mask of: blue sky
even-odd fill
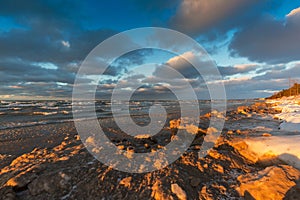
[[[143,0],[111,1],[107,0],[103,1],[90,0],[84,1],[62,1],[56,0],[40,1],[36,0],[18,1],[0,0],[0,99],[42,99],[71,98],[73,85],[76,73],[81,63],[91,50],[107,38],[123,31],[135,28],[153,26],[173,29],[189,35],[205,48],[215,62],[219,69],[229,98],[247,98],[266,97],[279,90],[288,87],[288,78],[300,81],[300,1],[268,0],[181,0],[149,1]],[[157,71],[162,64],[166,64],[186,74],[184,70],[190,71],[190,67],[184,62],[171,63],[177,55],[155,50],[133,52],[120,58],[117,62],[113,63],[108,73],[102,77],[99,83],[99,94],[110,93],[113,87],[121,77],[125,78],[123,86],[130,90],[130,83],[136,82],[143,83],[143,90],[163,98],[162,94],[164,90],[168,93],[167,86],[161,78],[157,77]],[[157,68],[141,70],[137,73],[132,73],[132,69],[145,63],[157,63]],[[199,81],[195,86],[205,89],[199,77],[185,76],[191,82]],[[93,84],[93,77],[85,77],[86,84]],[[159,81],[154,84],[153,80]],[[147,82],[151,78],[152,82]]]

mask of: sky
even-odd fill
[[[289,86],[289,77],[294,81],[300,80],[300,0],[200,0],[105,0],[101,1],[91,0],[84,1],[70,0],[61,1],[57,0],[30,0],[26,1],[8,0],[0,0],[0,100],[9,99],[68,99],[72,97],[72,91],[77,72],[86,56],[100,43],[110,37],[127,30],[144,27],[161,27],[179,31],[189,36],[199,43],[208,53],[218,69],[222,77],[221,81],[225,86],[227,98],[232,99],[257,98],[266,97]],[[132,90],[134,84],[141,84],[136,93],[144,97],[168,98],[174,88],[180,89],[180,81],[169,75],[170,71],[166,71],[165,65],[180,72],[198,93],[198,97],[206,99],[209,97],[201,75],[195,73],[190,63],[186,62],[186,58],[196,59],[199,52],[195,52],[192,47],[181,55],[176,55],[156,49],[144,49],[128,53],[118,58],[110,64],[104,75],[99,75],[94,71],[81,77],[81,82],[87,86],[97,84],[97,98],[107,98],[118,83],[124,91]],[[157,42],[158,38],[152,37],[151,42]],[[156,63],[148,67],[147,63]]]

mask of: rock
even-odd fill
[[[209,151],[208,154],[210,156],[215,159],[222,159],[223,155],[222,157],[222,154],[221,154],[217,151],[213,149]]]
[[[284,164],[286,164],[278,158],[279,157],[275,155],[270,152],[269,154],[269,152],[264,154],[260,156],[259,157],[259,161],[257,163],[262,166],[265,167],[277,165]]]
[[[246,142],[242,141],[232,141],[228,144],[238,151],[248,149],[248,146]]]
[[[118,145],[117,148],[121,150],[124,150],[125,148],[125,146],[123,145]]]
[[[224,169],[221,165],[215,164],[212,166],[214,170],[222,174],[224,173]]]
[[[300,198],[300,192],[298,189],[297,191],[297,186],[295,186],[291,188],[285,195],[284,200],[299,200]]]
[[[210,118],[211,116],[211,112],[209,112],[205,114],[204,117],[206,118]]]
[[[244,199],[247,200],[255,200],[255,198],[246,190],[244,193]]]
[[[179,200],[186,200],[187,198],[186,192],[177,184],[172,184],[171,187],[171,191],[177,196]]]
[[[296,186],[296,190],[300,192],[300,181],[298,179]]]
[[[207,131],[201,128],[198,128],[198,132],[205,135],[207,134]]]
[[[200,193],[200,199],[211,200],[213,199],[212,194],[209,193],[207,189],[207,186],[203,186]]]
[[[65,161],[69,159],[69,156],[64,156],[58,159],[60,161]]]
[[[150,145],[147,143],[145,143],[144,146],[147,150],[148,149],[150,148]]]
[[[74,136],[75,140],[79,141],[80,140],[80,136],[78,135],[76,135]]]
[[[259,158],[255,153],[248,150],[243,150],[239,151],[240,155],[247,159],[249,162],[254,163],[258,163],[256,162],[260,159]]]
[[[237,180],[241,183],[237,190],[241,196],[247,197],[249,200],[251,196],[255,199],[262,199],[266,200],[277,199],[283,199],[288,190],[297,184],[294,182],[300,178],[300,171],[290,166],[286,165],[281,165],[279,166],[272,166],[258,172],[239,176]]]
[[[289,190],[286,194],[284,198],[284,200],[300,200],[300,182],[298,181],[296,185]]]
[[[269,133],[263,133],[262,136],[265,137],[271,137],[273,135]]]
[[[31,171],[27,171],[27,173],[20,173],[17,175],[11,178],[7,181],[5,185],[13,187],[15,189],[24,188],[32,181],[37,177],[37,175],[36,173],[40,171],[38,167],[34,166],[31,169]]]
[[[0,191],[0,200],[16,200],[17,198],[15,192],[14,192],[12,187],[3,187],[5,188],[1,188]]]
[[[202,146],[200,145],[193,145],[191,148],[196,151],[199,151],[200,150]]]
[[[127,178],[123,178],[120,182],[119,184],[124,186],[125,187],[130,188],[131,184],[132,177],[125,177]]]
[[[170,194],[169,196],[166,192],[165,193],[162,186],[162,182],[159,180],[157,180],[152,187],[152,192],[151,197],[152,197],[156,200],[173,200],[173,198]]]
[[[196,136],[193,142],[193,144],[195,144],[196,146],[196,144],[201,146],[203,143],[204,138],[202,137],[198,137]]]
[[[257,155],[253,152],[249,150],[248,149],[248,144],[247,146],[246,142],[242,141],[232,141],[230,144],[238,153],[250,162],[252,163],[256,163],[259,159],[258,155]]]
[[[246,106],[240,106],[237,108],[237,112],[240,114],[242,114],[247,115],[249,111],[249,108]]]
[[[217,129],[213,127],[209,127],[207,130],[207,132],[206,132],[208,135],[213,134],[218,132],[218,130]]]
[[[31,195],[35,196],[44,192],[46,192],[50,194],[53,194],[62,190],[65,190],[69,188],[70,186],[69,182],[70,182],[71,177],[68,175],[62,172],[58,172],[60,173],[50,174],[40,176],[31,182],[28,186],[29,191],[31,194]]]
[[[134,147],[132,146],[128,146],[127,148],[127,152],[135,153],[134,152]]]
[[[185,126],[187,132],[193,134],[197,134],[199,130],[198,131],[198,126],[192,125],[194,124],[190,124]]]
[[[181,121],[180,119],[173,119],[175,120],[170,120],[169,125],[170,123],[170,129],[175,129],[179,128]]]
[[[190,184],[192,187],[196,187],[201,183],[201,179],[200,178],[192,177],[191,182],[190,180]]]

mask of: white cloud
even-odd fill
[[[295,15],[299,15],[300,13],[300,6],[299,8],[293,9],[290,13],[285,16],[290,17],[291,17]]]
[[[195,59],[196,55],[191,51],[187,51],[189,52],[186,52],[179,56],[175,56],[171,58],[167,61],[167,64],[173,65],[177,65],[177,67],[179,63],[180,64],[184,61],[183,59],[189,60],[191,59]]]
[[[69,41],[66,41],[62,40],[61,43],[64,47],[70,48],[70,44]]]

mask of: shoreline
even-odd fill
[[[249,148],[248,139],[257,139],[261,137],[267,140],[281,133],[275,128],[280,125],[279,121],[272,118],[278,111],[266,103],[262,102],[247,106],[239,106],[234,110],[228,111],[225,126],[219,141],[205,158],[197,158],[197,150],[201,144],[201,137],[197,136],[188,151],[175,162],[163,169],[154,172],[141,174],[132,174],[116,171],[100,163],[90,155],[82,144],[72,124],[45,125],[23,129],[23,131],[31,133],[31,137],[27,137],[29,141],[39,142],[37,148],[32,146],[28,149],[11,156],[1,158],[0,187],[0,197],[7,199],[75,199],[87,199],[97,199],[101,198],[108,199],[177,199],[186,197],[188,199],[213,199],[220,198],[225,199],[259,197],[268,199],[266,195],[272,194],[279,198],[293,194],[296,183],[300,176],[299,171],[274,155],[258,155]],[[12,142],[14,138],[8,138],[8,143],[12,141],[10,148],[27,143],[25,140]],[[48,131],[48,136],[39,141],[37,134],[41,131]],[[126,140],[116,144],[128,148],[131,144],[132,140]],[[159,148],[158,141],[149,143],[150,148]],[[254,187],[259,183],[264,185],[264,190]],[[279,184],[281,189],[277,191],[273,184]],[[208,121],[208,116],[203,116],[204,122]],[[7,150],[8,146],[0,147]],[[22,135],[22,129],[17,132]],[[60,137],[54,137],[55,133]],[[114,133],[112,137],[118,137]],[[281,176],[273,176],[274,173]],[[269,131],[274,128],[274,132]],[[264,179],[269,176],[269,180]]]

